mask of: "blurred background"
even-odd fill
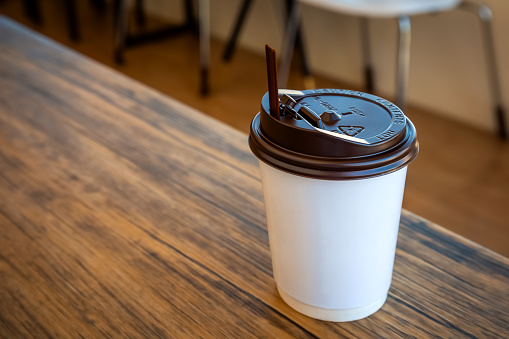
[[[285,0],[214,0],[210,1],[154,0],[133,1],[81,0],[0,0],[0,13],[16,20],[69,47],[134,78],[168,95],[247,133],[251,120],[258,111],[260,100],[267,88],[264,52],[265,43],[271,45],[278,53],[282,50],[288,13]],[[416,126],[421,147],[420,154],[409,170],[403,207],[411,211],[504,255],[509,257],[509,143],[499,137],[490,80],[487,71],[492,65],[486,61],[481,20],[468,11],[454,9],[436,13],[411,16],[412,33],[406,114]],[[289,76],[288,88],[302,89],[309,85],[310,73],[317,88],[346,88],[365,91],[363,40],[364,34],[358,17],[322,7],[310,5],[303,1],[301,24],[301,48],[296,48]],[[394,18],[369,18],[368,27],[375,94],[395,100],[398,21]],[[499,103],[506,107],[509,102],[509,24],[509,1],[485,0],[493,14],[493,38],[500,89]],[[224,52],[243,7],[245,14],[232,55],[227,63],[224,59]],[[199,12],[208,30],[202,28],[201,51],[200,46]],[[127,35],[119,42],[123,27]],[[209,32],[210,40],[202,42]],[[204,91],[204,75],[208,81]]]

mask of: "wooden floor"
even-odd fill
[[[493,135],[438,116],[410,105],[406,112],[416,126],[421,147],[420,153],[409,169],[404,204],[405,208],[508,257],[509,255],[509,143],[503,143]],[[232,126],[247,133],[251,119],[257,113],[260,99],[266,90],[264,57],[244,50],[238,50],[231,64],[227,68],[219,62],[224,42],[212,40],[212,93],[206,98],[199,96],[197,37],[190,34],[129,49],[126,54],[126,64],[121,66],[115,65],[112,58],[113,20],[111,9],[103,14],[96,13],[86,1],[78,2],[80,25],[82,32],[81,42],[75,43],[68,39],[64,13],[58,0],[43,1],[44,24],[39,27],[33,25],[23,14],[20,0],[2,0],[0,4],[0,13],[7,15],[80,52],[120,71],[162,92],[223,121]],[[318,77],[317,87],[345,88],[350,86]],[[291,75],[289,88],[299,89],[303,86],[297,68]],[[492,114],[488,111],[479,114]]]

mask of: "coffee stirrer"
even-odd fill
[[[276,57],[275,50],[265,44],[267,74],[268,84],[269,100],[270,114],[275,118],[279,120],[280,117],[279,104],[278,85],[277,80]]]

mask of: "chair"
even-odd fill
[[[237,41],[245,23],[249,11],[252,6],[253,0],[243,0],[228,41],[223,53],[222,60],[223,64],[226,65],[230,63],[233,57],[233,55],[237,46]],[[306,55],[299,28],[297,28],[296,37],[296,47],[300,54],[301,58],[301,68],[305,84],[304,88],[310,89],[315,87],[314,80],[310,73]],[[295,0],[284,0],[286,15],[289,15]]]
[[[124,61],[124,53],[127,46],[132,46],[159,39],[166,38],[190,31],[195,31],[198,27],[199,41],[200,67],[200,93],[204,96],[208,94],[210,90],[209,81],[210,57],[210,0],[198,0],[198,25],[196,24],[194,16],[194,5],[192,0],[183,0],[185,21],[180,25],[171,25],[161,29],[134,36],[128,34],[128,22],[129,6],[130,0],[115,0],[114,4],[116,16],[114,50],[114,59],[117,64],[122,64]],[[143,6],[143,0],[136,0],[134,6],[136,17],[136,21],[139,26],[143,26],[145,21]]]
[[[179,25],[171,25],[155,30],[134,35],[128,34],[128,22],[129,6],[132,0],[114,0],[115,24],[114,59],[116,63],[121,64],[124,62],[124,54],[126,47],[133,46],[165,38],[170,37],[190,31],[195,30],[196,26],[193,10],[193,0],[183,0],[185,21]],[[143,27],[146,19],[143,8],[143,0],[135,0],[134,7],[136,18],[136,22],[139,27]]]
[[[76,0],[64,0],[62,4],[64,8],[66,13],[66,17],[68,28],[69,36],[72,41],[76,42],[80,40],[81,36],[78,17]],[[41,12],[41,7],[40,0],[23,0],[23,8],[26,15],[34,24],[39,25],[43,24],[43,18]],[[90,0],[90,2],[96,10],[100,12],[104,12],[106,5],[105,0]]]
[[[302,5],[320,7],[327,10],[361,17],[361,33],[363,37],[363,53],[366,85],[368,91],[373,91],[373,74],[370,60],[369,37],[367,26],[367,19],[371,17],[386,18],[397,18],[399,31],[396,77],[396,102],[400,107],[404,107],[408,81],[410,54],[410,46],[411,28],[410,15],[434,13],[450,10],[457,8],[477,14],[483,23],[482,27],[485,43],[485,52],[488,63],[488,74],[492,98],[500,138],[507,139],[507,132],[505,124],[505,112],[502,105],[500,85],[497,72],[491,23],[492,15],[490,8],[485,5],[475,3],[468,0],[296,0],[290,15],[287,27],[279,70],[279,81],[280,87],[285,87],[288,78],[294,44],[302,10]]]

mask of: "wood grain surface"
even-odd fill
[[[292,310],[278,296],[272,274],[258,164],[248,149],[246,135],[63,47],[5,18],[0,18],[0,336],[5,338],[46,337],[238,337],[338,337],[356,338],[379,337],[509,337],[509,260],[403,210],[393,282],[387,302],[380,311],[366,319],[348,323],[333,323],[314,320]]]

